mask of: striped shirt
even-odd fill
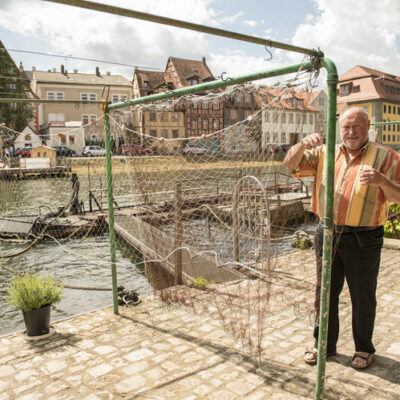
[[[368,142],[363,146],[359,155],[349,161],[346,160],[346,149],[343,144],[336,146],[334,179],[334,201],[333,206],[334,224],[352,226],[376,226],[383,225],[387,218],[389,210],[389,201],[385,198],[384,193],[379,187],[370,185],[361,185],[359,181],[359,171],[361,167],[373,168],[379,171],[393,181],[400,182],[400,155],[390,148],[374,142]],[[295,178],[315,176],[312,199],[312,211],[323,220],[325,215],[324,208],[325,197],[326,175],[324,161],[327,146],[323,145],[311,150],[306,150],[298,168],[292,172]]]

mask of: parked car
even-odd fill
[[[82,152],[82,155],[87,157],[96,156],[105,156],[106,154],[106,150],[99,146],[92,145],[88,146],[85,146]]]
[[[152,154],[152,150],[136,144],[126,144],[121,147],[121,151],[123,155],[141,155]]]
[[[16,149],[13,154],[16,157],[31,157],[31,156],[30,152],[31,148],[18,148],[20,149]]]
[[[75,151],[65,146],[55,146],[52,148],[56,149],[56,156],[70,157],[74,157],[77,155]]]
[[[184,155],[203,155],[207,153],[208,153],[208,149],[206,147],[200,146],[202,145],[198,143],[194,143],[192,144],[188,144],[184,147],[183,152]]]

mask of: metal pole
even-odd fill
[[[106,159],[106,171],[108,202],[108,220],[109,236],[110,250],[111,264],[112,282],[113,304],[114,314],[119,314],[118,307],[117,278],[116,262],[115,241],[114,216],[113,194],[112,177],[112,160],[111,149],[110,130],[108,108],[106,102],[103,102],[103,111],[104,119],[105,137]]]
[[[323,241],[323,248],[322,271],[319,325],[319,333],[317,367],[317,377],[315,397],[318,400],[322,399],[325,378],[326,356],[328,325],[330,290],[331,270],[332,254],[333,222],[334,175],[334,163],[336,128],[336,87],[338,78],[335,64],[330,59],[324,58],[321,63],[328,70],[328,76],[327,80],[328,88],[327,132],[327,138],[326,143],[327,147],[325,160],[326,178],[325,201],[325,217],[323,221],[324,230]]]
[[[144,20],[152,22],[186,29],[234,39],[266,46],[279,48],[304,54],[323,56],[322,52],[318,50],[309,49],[261,38],[229,31],[193,23],[160,16],[152,14],[122,8],[94,2],[82,0],[44,0],[50,2],[68,5],[127,17]]]
[[[71,100],[52,100],[42,99],[16,98],[0,98],[0,102],[2,103],[6,102],[23,103],[43,103],[64,104],[88,105],[91,104],[95,105],[98,104],[103,104],[103,102],[101,101],[93,101]]]
[[[234,188],[233,197],[232,207],[233,223],[233,254],[235,262],[240,262],[240,240],[239,235],[240,225],[239,192],[239,184],[240,180],[238,180]]]
[[[309,61],[302,63],[294,64],[265,71],[258,72],[233,78],[228,78],[225,80],[220,80],[182,88],[166,92],[151,95],[108,105],[108,109],[111,110],[122,108],[129,106],[157,101],[185,95],[201,91],[212,90],[226,87],[231,85],[238,84],[271,77],[293,73],[296,73],[300,70],[311,70],[315,68],[315,62]]]

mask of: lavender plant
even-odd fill
[[[8,296],[7,301],[22,311],[29,311],[34,309],[38,309],[44,306],[59,302],[61,300],[63,293],[63,284],[57,283],[55,279],[48,274],[40,275],[37,273],[27,272],[20,275],[14,275],[7,290]]]

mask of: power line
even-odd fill
[[[33,54],[51,57],[55,57],[62,58],[72,59],[97,62],[111,64],[130,67],[136,67],[141,69],[156,70],[164,71],[163,69],[150,67],[138,66],[111,61],[85,58],[72,56],[64,55],[51,54],[39,52],[30,51],[15,49],[7,49],[7,51],[12,51],[16,52]]]

